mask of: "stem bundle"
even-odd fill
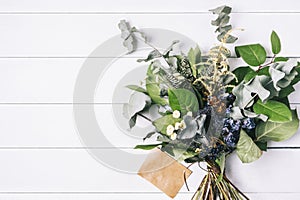
[[[222,175],[218,172],[209,168],[207,173],[202,180],[199,187],[195,193],[192,198],[192,200],[249,200],[249,198],[244,194],[227,178],[225,174]]]

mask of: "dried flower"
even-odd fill
[[[177,136],[177,134],[176,133],[172,133],[170,137],[172,141],[173,140],[176,140]]]
[[[177,110],[176,109],[173,113],[173,117],[177,119],[178,118],[180,117],[180,112]]]
[[[173,125],[168,125],[167,128],[166,132],[168,136],[172,135],[175,129]]]

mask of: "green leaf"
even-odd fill
[[[169,101],[170,107],[174,110],[172,111],[177,110],[181,111],[182,115],[184,115],[189,111],[193,112],[194,113],[198,111],[199,110],[199,106],[198,101],[196,95],[192,92],[188,90],[184,89],[169,89],[168,91]]]
[[[134,127],[136,125],[137,115],[137,114],[133,115],[129,120],[129,125],[130,129]]]
[[[201,61],[201,52],[199,46],[195,46],[197,47],[195,49],[191,48],[188,53],[188,59],[190,63],[194,77],[198,76],[197,75],[197,69],[196,65],[200,63]]]
[[[280,90],[279,94],[279,98],[282,98],[286,97],[291,94],[291,93],[295,91],[294,87],[292,85],[288,85],[287,87]]]
[[[141,145],[137,145],[133,148],[136,149],[149,150],[153,149],[158,146],[163,144],[161,143],[157,143],[159,144],[153,144]]]
[[[167,103],[166,99],[165,99],[161,97],[160,96],[160,88],[158,84],[153,83],[149,83],[147,84],[146,85],[147,91],[149,95],[153,101],[154,102],[157,104],[164,105],[168,104]]]
[[[254,104],[253,108],[255,113],[259,114],[263,114],[269,117],[268,120],[272,122],[276,122],[280,123],[287,122],[292,120],[292,114],[289,108],[284,104],[273,100],[269,100],[264,103],[260,100],[259,100]]]
[[[243,163],[249,163],[254,161],[260,158],[262,154],[262,152],[260,149],[254,142],[247,134],[244,130],[241,130],[240,135],[239,141],[238,142],[236,151],[238,156]]]
[[[154,103],[162,105],[166,105],[168,103],[166,99],[162,98],[160,95],[160,90],[161,90],[159,85],[160,85],[158,81],[157,80],[160,76],[159,72],[161,71],[157,65],[156,67],[154,63],[151,63],[148,69],[147,73],[146,84],[146,88],[147,92],[151,98]]]
[[[255,141],[255,144],[263,151],[267,151],[267,142]]]
[[[245,75],[244,79],[246,83],[256,76],[262,75],[269,76],[270,76],[269,69],[269,67],[265,67],[263,68],[258,71],[253,71],[255,70],[250,71]]]
[[[166,130],[168,125],[172,125],[174,126],[176,122],[179,122],[183,119],[179,118],[173,118],[172,114],[168,115],[166,115],[160,118],[156,119],[153,123],[153,124],[156,128],[157,131],[161,133],[166,134]]]
[[[221,172],[219,176],[217,181],[220,182],[222,180],[225,168],[225,163],[226,159],[225,154],[224,152],[220,157],[216,159],[216,163],[219,165]]]
[[[246,67],[239,67],[234,70],[233,71],[233,72],[237,78],[238,79],[238,83],[242,82],[246,76],[250,73],[256,72],[250,67],[248,66]]]
[[[282,141],[288,139],[295,134],[298,130],[299,125],[299,121],[296,110],[292,110],[292,121],[284,123],[266,122],[260,122],[257,127],[256,130],[256,134],[257,140],[261,141],[265,141],[272,140],[277,142]]]
[[[139,86],[135,85],[127,85],[126,87],[130,89],[135,91],[140,92],[147,94],[147,91],[143,88]]]
[[[149,138],[150,138],[155,134],[157,133],[154,131],[149,133],[143,138],[143,142],[144,141]]]
[[[258,66],[264,63],[266,59],[266,51],[262,45],[258,44],[252,44],[250,45],[238,46],[234,48],[238,57],[242,57],[242,58],[245,62],[251,66]]]
[[[284,57],[276,57],[274,60],[274,62],[285,62],[289,60],[288,58]]]
[[[292,79],[291,85],[293,85],[299,82],[300,80],[300,67],[298,62],[298,65],[295,69],[296,72],[298,73],[293,80]]]
[[[271,35],[271,39],[272,51],[274,54],[278,54],[281,50],[281,43],[279,38],[276,32],[274,31],[272,31]]]

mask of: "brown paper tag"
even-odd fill
[[[192,171],[187,168],[171,157],[167,154],[158,149],[149,154],[139,170],[138,175],[144,178],[150,182],[170,197],[173,198],[175,197],[183,185],[184,183],[184,173],[186,178],[187,178],[191,175]]]

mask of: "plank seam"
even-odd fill
[[[18,146],[9,146],[7,147],[0,147],[0,150],[88,150],[92,149],[105,150],[121,149],[128,150],[132,150],[135,148],[133,147],[50,147],[38,146],[30,147],[24,146],[26,147]],[[281,147],[268,147],[269,150],[286,150],[291,149],[296,150],[300,150],[300,146],[286,146]]]
[[[0,15],[107,15],[122,14],[126,14],[147,15],[158,15],[156,14],[165,15],[171,15],[175,14],[182,15],[193,15],[198,14],[202,15],[211,14],[211,12],[207,11],[154,11],[144,11],[140,12],[136,11],[107,11],[103,12],[95,11],[46,11],[2,11],[1,10]],[[300,14],[300,11],[233,11],[232,14]]]

